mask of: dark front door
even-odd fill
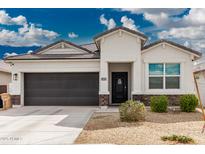
[[[128,98],[128,73],[126,72],[113,72],[112,75],[112,101],[113,105],[115,103],[121,103],[127,100]]]

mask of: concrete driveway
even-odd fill
[[[14,108],[9,110],[4,111],[0,111],[0,144],[59,144],[72,144],[82,130],[84,126],[94,111],[97,110],[97,107],[80,107],[46,106],[29,106],[27,107]]]

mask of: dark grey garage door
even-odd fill
[[[44,106],[54,106],[58,105],[69,106],[69,105],[76,106],[85,106],[98,105],[99,74],[97,73],[29,73],[24,75],[24,104],[28,106],[29,105]]]

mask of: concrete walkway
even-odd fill
[[[27,107],[14,108],[9,110],[4,111],[0,111],[0,144],[59,144],[72,144],[82,130],[84,126],[89,119],[93,112],[97,110],[98,107],[76,107],[48,106],[50,107],[45,106],[41,107],[39,106],[33,107],[35,106],[31,106]]]

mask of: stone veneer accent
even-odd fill
[[[20,105],[20,95],[11,95],[11,101],[13,105]]]
[[[159,95],[133,95],[133,100],[137,100],[142,102],[146,105],[149,106],[150,104],[150,100],[151,96],[161,96]],[[165,95],[167,96],[169,101],[169,105],[172,106],[179,105],[179,100],[181,98],[179,97],[183,95]]]
[[[109,95],[99,95],[99,106],[108,106],[109,104]]]
[[[7,91],[7,85],[0,85],[0,95],[2,93],[6,93]]]

